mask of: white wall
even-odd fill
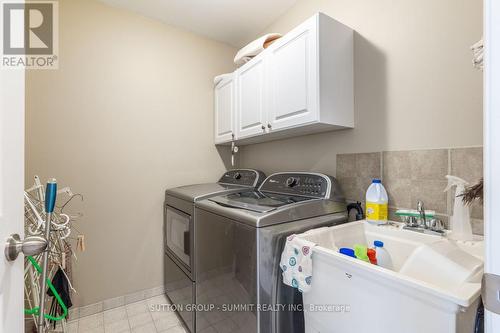
[[[485,273],[500,275],[500,263],[499,256],[500,244],[498,240],[500,236],[500,228],[497,221],[500,216],[497,206],[500,196],[500,178],[498,172],[500,164],[500,136],[498,130],[500,123],[500,97],[498,93],[500,86],[500,68],[499,64],[500,56],[500,2],[492,0],[486,0],[485,5],[485,22],[484,26],[485,34],[485,70],[484,82],[485,86],[484,98],[485,102],[484,137],[484,147],[485,151],[484,158],[484,204],[485,226]],[[498,332],[500,328],[500,314],[495,313],[487,310],[485,314],[485,332],[490,333]]]
[[[73,190],[84,195],[83,205],[77,208],[85,214],[76,227],[85,235],[87,251],[78,255],[73,274],[78,294],[76,304],[83,305],[125,294],[162,285],[163,255],[162,232],[162,204],[166,188],[188,183],[215,181],[225,169],[224,161],[213,144],[213,76],[231,70],[234,48],[163,24],[127,11],[113,8],[92,0],[60,0],[60,69],[52,71],[30,71],[27,76],[26,185],[31,186],[33,174],[38,174],[45,180],[50,177],[57,178],[61,186],[70,185]]]
[[[354,43],[355,89],[355,129],[314,135],[248,146],[242,149],[242,166],[260,168],[267,173],[282,170],[312,170],[336,175],[335,159],[336,153],[347,153],[428,148],[475,146],[482,145],[482,73],[472,68],[470,46],[482,36],[482,5],[480,1],[428,0],[379,1],[363,0],[300,0],[297,4],[263,32],[280,32],[285,33],[320,10],[356,30]]]

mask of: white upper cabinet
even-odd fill
[[[234,72],[234,103],[232,108],[222,109],[216,106],[216,143],[230,142],[232,135],[226,136],[221,130],[230,131],[230,124],[234,121],[234,139],[240,144],[247,144],[313,133],[354,127],[353,64],[353,30],[323,13],[318,13],[279,39],[253,59]],[[221,126],[221,117],[227,117],[229,126]],[[218,95],[219,85],[216,89],[216,100]]]
[[[268,65],[267,80],[269,88],[269,116],[268,120],[272,130],[283,129],[313,122],[318,119],[317,99],[313,97],[317,88],[317,55],[316,26],[315,21],[307,21],[306,23],[295,29],[279,40],[273,46],[268,55]]]
[[[267,116],[265,108],[265,90],[266,92],[264,77],[265,73],[264,60],[260,58],[246,64],[236,71],[237,84],[236,111],[236,138],[241,139],[259,134],[264,133],[266,127]]]
[[[231,142],[234,131],[235,88],[235,82],[234,77],[224,79],[223,81],[219,82],[215,89],[215,143],[217,144]]]

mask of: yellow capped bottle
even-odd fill
[[[386,190],[382,184],[380,179],[373,179],[372,183],[369,187],[366,193],[366,220],[371,223],[376,224],[386,224],[388,221],[388,196]]]

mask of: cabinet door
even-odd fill
[[[317,29],[316,20],[310,20],[298,27],[274,44],[270,50],[268,69],[269,99],[269,121],[273,130],[298,126],[317,121],[319,116],[318,103],[318,59],[316,31]]]
[[[229,142],[232,140],[234,122],[233,114],[234,116],[235,96],[235,82],[233,78],[230,78],[220,83],[215,89],[215,144]]]
[[[264,66],[265,64],[262,58],[256,59],[240,68],[237,73],[237,96],[236,100],[237,105],[236,132],[238,139],[264,133],[266,128],[264,123],[267,119],[264,94],[265,94],[264,77],[265,73]]]

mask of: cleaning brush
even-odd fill
[[[477,184],[470,186],[466,188],[463,194],[461,194],[464,204],[468,205],[472,204],[475,200],[479,199],[482,205],[483,201],[483,178],[481,178],[479,182]]]

